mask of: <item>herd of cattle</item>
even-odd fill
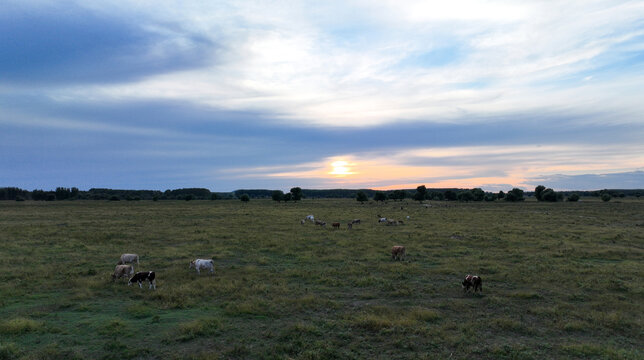
[[[140,272],[134,273],[134,262],[139,266],[139,256],[136,254],[122,254],[118,262],[112,275],[112,280],[115,281],[119,278],[132,276],[128,281],[128,286],[134,283],[138,283],[139,287],[142,288],[142,283],[147,280],[150,289],[156,289],[155,272],[151,271]],[[462,284],[463,290],[468,293],[471,287],[475,293],[478,291],[482,292],[482,280],[480,276],[467,274]],[[214,261],[211,259],[196,259],[190,262],[189,268],[194,268],[199,275],[202,268],[208,271],[214,276]],[[406,257],[406,246],[396,245],[391,248],[391,254],[392,260],[399,260],[404,261]],[[308,221],[320,226],[325,227],[327,222],[316,220],[313,215],[308,215],[299,222],[303,225]],[[378,215],[378,223],[385,223],[388,225],[401,225],[405,222],[385,218]],[[348,229],[352,229],[354,224],[361,224],[361,219],[355,219],[347,224]],[[340,222],[335,222],[331,225],[335,230],[340,228]]]

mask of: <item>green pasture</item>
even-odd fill
[[[0,202],[0,359],[454,359],[641,359],[644,355],[644,200],[607,201],[583,198],[579,203],[429,202],[430,208],[411,201],[361,204],[353,200],[306,200],[296,203],[277,203],[269,200],[233,201],[117,201]],[[125,281],[112,282],[110,276],[122,252],[139,253],[141,262],[136,271],[153,270],[157,273],[157,291],[127,286]],[[460,283],[467,273],[483,277],[483,294],[463,294]],[[214,276],[188,269],[190,259],[214,258],[216,268]],[[408,256],[406,261],[391,261],[390,250],[393,245],[405,245]],[[325,228],[299,222],[310,213],[330,224]],[[377,224],[377,215],[405,221],[400,227]],[[359,217],[363,223],[347,231],[346,222]],[[342,222],[341,230],[331,230],[330,222]]]

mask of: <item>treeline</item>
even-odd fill
[[[162,191],[154,190],[126,190],[102,188],[93,188],[86,191],[82,191],[74,187],[70,188],[60,187],[53,191],[48,191],[37,189],[30,191],[14,187],[0,188],[0,200],[15,200],[19,201],[26,200],[44,201],[65,200],[108,200],[117,201],[124,200],[128,201],[149,200],[208,200],[231,199],[235,198],[234,194],[230,192],[213,192],[204,188],[186,188]]]
[[[242,189],[231,192],[212,192],[208,189],[202,188],[185,188],[161,191],[155,190],[126,190],[102,188],[92,188],[86,191],[75,188],[58,187],[54,190],[48,190],[36,189],[31,191],[15,187],[0,187],[0,200],[29,200],[44,201],[67,200],[110,200],[114,201],[161,200],[218,200],[247,198],[252,199],[271,199],[279,201],[296,201],[301,199],[352,198],[367,202],[370,198],[376,201],[412,199],[420,201],[424,200],[449,201],[493,201],[497,200],[514,201],[521,201],[528,197],[534,196],[538,201],[559,201],[566,200],[575,201],[581,197],[598,197],[605,201],[615,198],[632,197],[639,197],[644,193],[644,189],[607,189],[591,191],[555,191],[542,185],[537,186],[533,192],[526,192],[517,188],[504,192],[486,192],[479,188],[470,189],[448,188],[427,188],[423,184],[415,189],[405,189],[381,191],[369,189],[329,189],[323,190],[292,188],[290,193],[284,193],[280,190],[260,189]]]

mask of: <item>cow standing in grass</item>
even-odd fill
[[[213,276],[214,274],[214,261],[211,259],[197,259],[195,260],[190,262],[189,268],[195,268],[198,275],[200,274],[200,269],[208,269]]]
[[[142,282],[146,280],[147,280],[149,285],[149,289],[156,289],[155,272],[153,271],[150,271],[146,272],[137,272],[133,277],[129,279],[128,284],[129,287],[132,283],[138,283],[139,287],[142,288]]]
[[[340,224],[339,222],[336,222],[332,223],[333,230],[334,229],[338,229],[340,228]]]
[[[468,292],[470,288],[473,288],[474,292],[475,294],[477,290],[478,289],[481,293],[482,291],[482,280],[479,276],[475,275],[473,275],[467,274],[462,284],[462,285],[464,292]]]
[[[134,269],[132,265],[116,265],[115,269],[112,275],[111,274],[113,282],[114,281],[121,278],[121,277],[125,277],[126,279],[133,274],[134,274]]]
[[[122,254],[118,263],[116,264],[119,265],[124,265],[128,263],[132,263],[136,262],[138,266],[139,262],[139,256],[136,254]]]
[[[406,256],[406,250],[404,246],[393,246],[391,252],[393,261],[394,260],[404,260]]]

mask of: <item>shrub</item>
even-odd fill
[[[508,192],[505,196],[505,200],[508,201],[516,202],[520,201],[524,201],[524,191],[518,188],[513,188],[512,190]]]
[[[240,196],[240,200],[243,202],[249,202],[250,198],[251,197],[247,194],[243,194]]]
[[[120,201],[120,198],[118,196],[114,195],[110,197],[109,200],[110,201]]]
[[[556,202],[557,200],[557,194],[553,189],[549,188],[546,189],[541,192],[541,198],[540,200],[551,202]]]
[[[607,193],[603,193],[601,196],[601,200],[605,202],[607,202],[611,200],[611,195]]]
[[[367,196],[364,192],[360,191],[358,191],[356,195],[356,200],[362,203],[363,203],[369,200]]]
[[[579,199],[580,198],[578,194],[574,193],[570,195],[569,195],[567,199],[570,202],[577,202]]]

